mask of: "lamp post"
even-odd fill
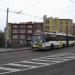
[[[7,33],[8,35],[7,31],[8,21],[8,16],[9,8],[7,8],[7,12],[6,19],[6,24],[5,35],[5,48],[7,48],[7,41],[8,43],[7,38]]]

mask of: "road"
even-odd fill
[[[75,75],[74,70],[75,72],[75,63],[74,65],[75,61],[75,49],[74,51],[75,47],[67,47],[69,48],[59,49],[54,50],[42,51],[34,51],[30,50],[16,51],[10,52],[0,53],[0,74],[3,75],[3,74],[6,75]]]

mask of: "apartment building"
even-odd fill
[[[71,34],[72,34],[72,29],[73,23],[72,19],[63,19],[55,18],[51,17],[47,18],[46,14],[43,18],[43,30],[47,32],[61,32],[66,33],[66,28],[68,28],[68,33]]]
[[[73,28],[72,26],[73,33],[72,31],[74,37],[75,35],[75,23],[73,23]]]
[[[43,30],[43,23],[41,22],[42,23],[38,22],[24,22],[26,23],[22,22],[23,23],[9,23],[7,27],[7,33],[8,31],[7,36],[8,39],[7,39],[10,45],[11,43],[13,47],[21,47],[30,46],[31,44],[31,39],[32,35],[36,32],[42,32]]]
[[[43,22],[34,22],[34,34],[38,34],[39,35],[42,31],[43,33]]]

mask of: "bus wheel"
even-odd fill
[[[54,45],[52,43],[50,46],[50,49],[53,49],[54,47]]]
[[[66,47],[65,46],[64,42],[62,45],[62,48]]]

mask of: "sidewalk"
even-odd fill
[[[32,49],[30,47],[27,47],[23,48],[0,48],[0,53],[7,52],[16,51],[27,50]]]

